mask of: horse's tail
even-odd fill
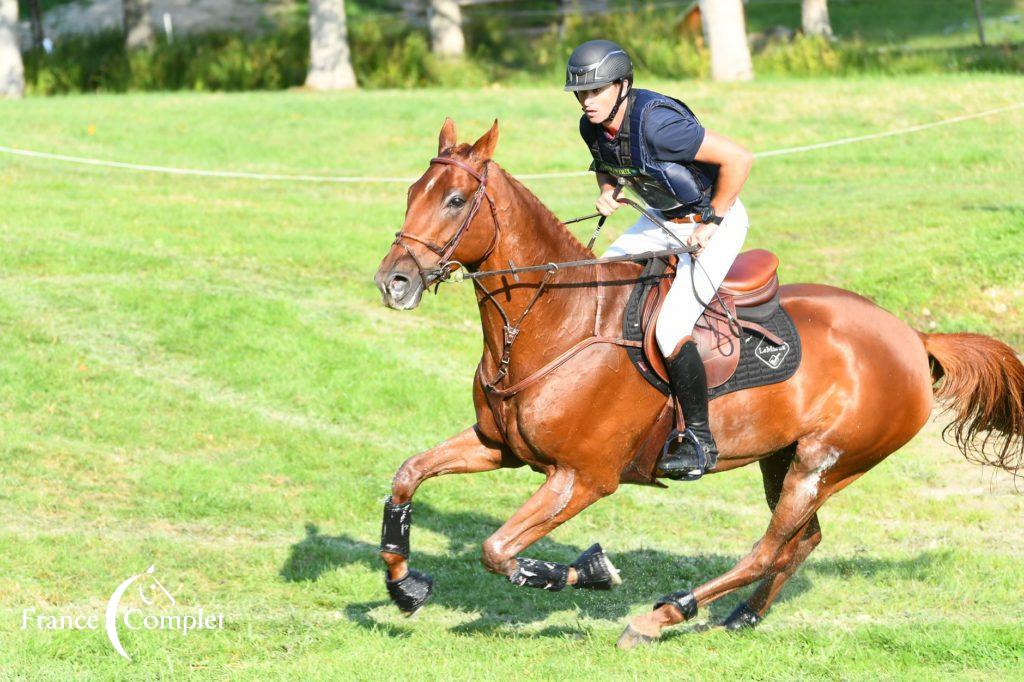
[[[993,338],[971,333],[949,334],[921,334],[921,338],[930,357],[936,399],[945,404],[946,410],[954,414],[954,419],[943,431],[944,438],[956,445],[969,461],[999,467],[1017,476],[1024,467],[1024,365],[1009,346]]]

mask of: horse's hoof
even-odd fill
[[[412,616],[428,601],[432,594],[433,580],[428,574],[417,571],[410,568],[405,576],[397,580],[390,580],[385,572],[386,584],[389,596],[405,616]]]
[[[577,582],[572,586],[577,589],[582,588],[602,590],[610,590],[615,586],[620,585],[622,581],[619,570],[614,566],[599,544],[595,543],[578,557],[571,565],[577,572]]]
[[[720,623],[720,627],[730,631],[746,630],[755,628],[761,621],[762,617],[749,607],[747,603],[743,602],[736,607],[733,612]]]
[[[631,624],[627,626],[619,638],[616,645],[619,650],[629,650],[638,646],[654,644],[658,638],[649,636],[642,633],[633,628]]]

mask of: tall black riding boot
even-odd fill
[[[709,424],[707,382],[704,366],[695,343],[691,339],[684,342],[675,355],[667,359],[666,363],[673,392],[680,404],[686,426],[683,434],[673,433],[666,445],[656,470],[656,476],[679,480],[696,480],[717,464],[718,450],[711,433]]]

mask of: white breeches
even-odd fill
[[[749,225],[747,213],[741,201],[737,199],[705,248],[697,258],[696,272],[690,254],[681,254],[677,273],[656,323],[656,339],[663,356],[668,357],[683,338],[691,334],[705,307],[721,284],[742,247]],[[646,217],[641,216],[637,222],[611,245],[602,257],[661,250],[680,246],[672,238]],[[669,229],[682,240],[689,236],[698,225],[667,222]]]

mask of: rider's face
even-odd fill
[[[619,83],[612,83],[595,89],[576,91],[575,95],[590,122],[594,124],[600,124],[610,115],[619,94]]]

